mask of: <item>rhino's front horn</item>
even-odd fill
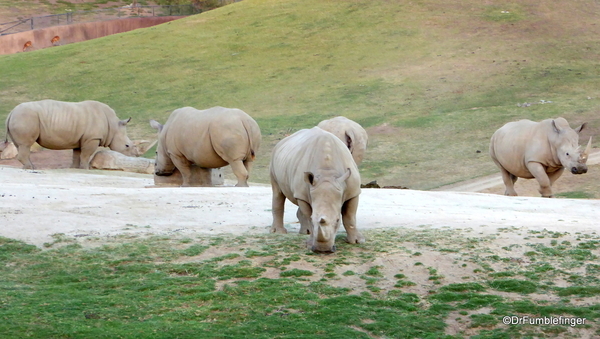
[[[318,227],[317,236],[317,241],[324,242],[328,240],[326,236],[324,230],[323,232],[323,227],[320,225],[316,227]]]
[[[592,137],[590,137],[590,138],[587,145],[585,150],[584,152],[584,156],[586,160],[589,155],[591,151]]]

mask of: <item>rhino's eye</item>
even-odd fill
[[[127,145],[125,145],[128,149],[130,146],[126,144]]]
[[[569,153],[567,151],[566,156],[569,156]]]

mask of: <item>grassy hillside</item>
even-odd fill
[[[524,118],[537,120],[559,116],[567,118],[574,127],[588,120],[590,127],[583,136],[596,135],[600,129],[600,79],[597,13],[600,5],[591,0],[562,4],[551,0],[522,1],[518,3],[426,0],[409,3],[377,0],[335,1],[299,0],[246,0],[222,8],[158,26],[71,45],[0,57],[0,126],[4,127],[4,116],[20,102],[49,98],[68,101],[92,99],[108,103],[122,117],[133,116],[130,135],[135,138],[148,138],[155,134],[146,121],[151,118],[165,121],[172,110],[184,106],[205,108],[217,105],[241,108],[257,119],[263,133],[263,145],[251,180],[266,181],[270,149],[280,138],[299,129],[313,126],[325,118],[342,115],[360,122],[370,133],[369,150],[360,171],[364,182],[377,179],[381,183],[427,189],[497,171],[487,155],[489,136],[507,121]],[[516,106],[525,102],[533,104],[527,107]]]

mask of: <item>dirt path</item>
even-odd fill
[[[500,173],[491,175],[440,187],[431,191],[476,192],[503,194],[504,190],[503,182]],[[516,188],[520,195],[533,196],[539,196],[538,190],[538,183],[534,180],[521,180],[517,181]],[[557,181],[556,185],[557,191],[564,191],[564,187],[572,186],[573,182],[584,181],[590,180],[589,175],[577,176],[565,172],[562,177]],[[588,166],[592,166],[600,164],[600,150],[595,150],[589,157],[587,162]]]
[[[206,188],[153,188],[153,176],[115,171],[88,171],[68,168],[71,162],[71,151],[44,151],[31,154],[37,167],[35,171],[21,169],[17,160],[0,160],[0,236],[18,239],[41,246],[46,242],[51,242],[55,233],[86,239],[108,237],[130,233],[167,234],[242,234],[246,232],[267,233],[271,223],[271,188],[267,185],[254,184],[249,188],[224,187]],[[533,180],[523,180],[516,184],[529,185],[532,196],[508,197],[501,195],[504,189],[499,174],[430,191],[379,189],[363,189],[358,214],[359,228],[366,229],[397,227],[419,228],[424,226],[470,229],[482,234],[493,234],[498,228],[513,227],[532,229],[594,231],[600,207],[600,200],[544,199],[537,192],[537,183]],[[296,232],[300,229],[295,216],[296,207],[287,201],[285,219],[289,232]],[[565,174],[565,185],[571,180],[589,180],[589,177]],[[600,163],[600,152],[595,152],[589,159],[590,164]],[[469,193],[481,191],[495,194]]]
[[[99,239],[132,233],[157,234],[243,234],[247,232],[267,233],[271,222],[271,187],[254,185],[249,188],[224,187],[206,188],[150,188],[153,183],[152,176],[121,172],[68,169],[42,170],[26,170],[0,165],[0,236],[18,239],[40,246],[51,241],[54,234],[64,234],[71,237]],[[498,228],[517,227],[563,231],[567,229],[585,232],[595,230],[600,200],[547,199],[532,197],[508,197],[491,194],[382,189],[363,189],[357,217],[360,229],[375,229],[393,227],[419,228],[424,226],[469,229],[482,234],[495,233]],[[285,221],[290,232],[296,233],[299,229],[295,215],[296,207],[288,202],[286,206]]]

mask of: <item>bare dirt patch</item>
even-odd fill
[[[553,191],[555,195],[568,192],[581,192],[595,198],[600,198],[600,151],[594,149],[588,160],[588,173],[580,175],[576,175],[566,172],[553,184]],[[443,186],[433,190],[434,191],[477,192],[503,195],[505,190],[500,173],[491,175],[449,185]],[[540,197],[539,185],[535,179],[518,179],[515,185],[515,189],[520,196]]]
[[[65,169],[70,167],[72,162],[72,150],[44,150],[37,152],[32,152],[30,158],[33,164],[36,169]],[[0,160],[0,166],[9,166],[18,168],[22,168],[22,164],[15,158],[11,159],[6,159]]]
[[[224,187],[206,188],[147,188],[153,185],[153,176],[120,172],[66,169],[70,164],[69,152],[44,151],[35,156],[46,156],[44,152],[63,155],[63,159],[54,158],[63,169],[44,170],[39,161],[34,160],[39,169],[32,172],[9,166],[0,166],[0,212],[2,224],[12,226],[0,229],[0,235],[39,245],[52,240],[51,234],[62,233],[69,235],[88,234],[103,236],[132,233],[180,234],[221,234],[268,233],[271,221],[271,191],[268,185],[254,185],[249,188]],[[380,229],[398,227],[419,227],[425,225],[433,227],[472,228],[486,234],[493,232],[499,227],[519,227],[562,230],[566,227],[579,230],[594,230],[600,200],[545,199],[534,197],[510,197],[478,193],[432,192],[411,190],[375,189],[363,189],[358,217],[359,227],[363,229]],[[285,218],[289,232],[298,232],[295,215],[296,207],[287,202]]]

